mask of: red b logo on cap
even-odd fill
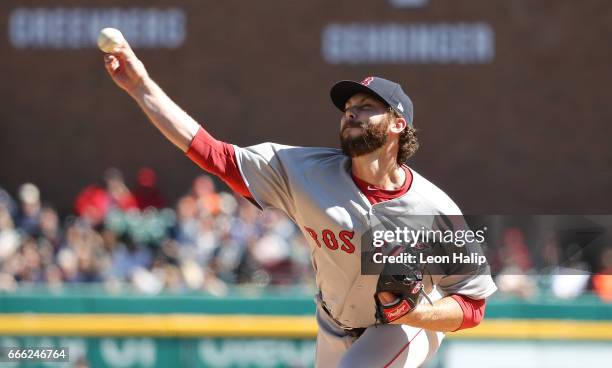
[[[374,77],[373,77],[369,76],[371,77],[366,77],[361,83],[362,85],[367,86],[374,80]]]

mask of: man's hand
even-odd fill
[[[127,42],[126,40],[123,44],[114,48],[112,54],[106,54],[104,58],[106,70],[118,86],[130,94],[131,94],[142,85],[145,80],[149,78],[148,74],[144,65],[137,57]]]
[[[393,303],[396,299],[397,301],[398,296],[392,293],[383,291],[384,292],[379,292],[377,295],[381,303],[388,304]]]
[[[421,275],[416,273],[412,275],[392,275],[380,274],[377,286],[377,293],[375,296],[377,308],[376,309],[376,317],[379,322],[386,323],[390,323],[411,312],[418,304],[423,294],[422,287],[422,279]]]

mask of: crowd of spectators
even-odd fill
[[[179,198],[174,208],[167,207],[167,200],[158,188],[155,171],[145,168],[138,172],[136,185],[130,190],[118,169],[108,169],[104,176],[104,185],[89,185],[76,196],[73,214],[61,218],[55,208],[44,200],[44,194],[32,183],[22,184],[14,198],[0,187],[0,290],[14,290],[22,283],[40,283],[52,288],[61,288],[67,284],[99,282],[112,289],[130,286],[147,293],[201,290],[220,295],[224,294],[229,284],[270,285],[312,285],[313,280],[308,249],[303,237],[294,224],[278,211],[260,211],[247,200],[215,189],[215,182],[208,176],[197,177],[188,193]]]
[[[0,187],[0,290],[14,290],[22,283],[42,284],[49,288],[61,288],[67,284],[96,282],[116,290],[127,285],[145,293],[174,292],[201,290],[222,296],[228,289],[228,285],[245,284],[252,286],[281,285],[313,286],[314,282],[308,245],[297,227],[280,211],[268,210],[262,212],[246,199],[216,189],[211,177],[204,175],[195,178],[189,191],[178,199],[172,208],[158,186],[156,172],[145,167],[137,173],[135,185],[130,189],[119,170],[111,168],[105,172],[103,184],[86,186],[76,197],[72,214],[60,218],[56,210],[43,199],[40,189],[31,183],[22,184],[14,198]],[[541,223],[534,227],[532,218],[525,227],[514,223],[498,224],[496,231],[489,230],[496,246],[487,248],[487,256],[501,294],[527,298],[541,296],[543,290],[559,298],[575,298],[590,289],[605,301],[612,301],[612,247],[601,246],[589,257],[585,249],[578,247],[572,239],[562,239],[559,232],[542,231],[552,224]]]

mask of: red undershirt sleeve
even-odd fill
[[[454,294],[450,296],[457,301],[460,306],[462,310],[464,315],[462,325],[456,330],[460,330],[475,327],[480,323],[484,316],[486,304],[486,300],[484,299],[477,300],[458,294]]]
[[[234,148],[232,145],[218,140],[211,136],[204,128],[200,127],[192,141],[186,153],[189,158],[205,171],[215,175],[225,182],[234,192],[248,198],[252,197],[240,173],[237,163]]]

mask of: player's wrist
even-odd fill
[[[126,91],[127,93],[135,99],[138,100],[144,99],[145,96],[153,94],[155,84],[153,80],[147,75],[140,78],[133,83]]]
[[[417,322],[422,320],[422,305],[417,305],[402,316],[394,321],[390,322],[390,324],[399,324],[414,325],[418,323]]]

